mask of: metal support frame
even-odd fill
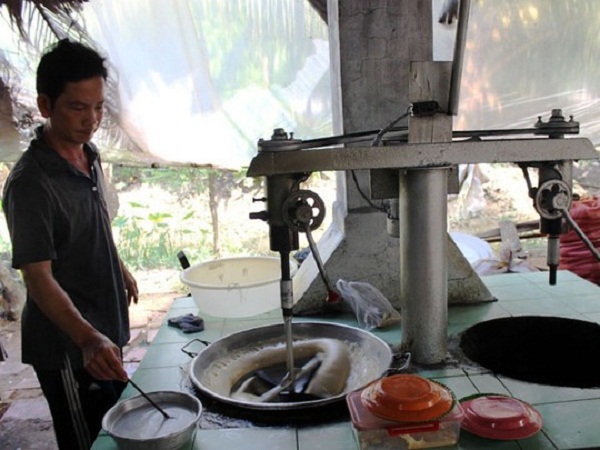
[[[400,289],[402,320],[402,348],[410,351],[415,361],[424,364],[437,364],[447,357],[447,309],[448,277],[447,256],[448,252],[447,233],[447,184],[448,168],[434,168],[432,169],[413,169],[400,174],[399,180],[400,200]]]
[[[261,151],[251,160],[247,175],[253,177],[306,172],[396,168],[401,169],[448,166],[465,163],[529,163],[574,160],[585,160],[598,159],[598,154],[588,138],[553,139],[533,138],[531,139],[515,139],[408,144],[376,147],[327,148],[319,149],[280,151]]]

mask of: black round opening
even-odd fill
[[[460,348],[470,360],[498,374],[524,381],[557,386],[585,388],[600,387],[600,366],[597,361],[600,351],[600,324],[572,319],[552,317],[523,316],[497,319],[479,323],[464,331],[460,337]]]

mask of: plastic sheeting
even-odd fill
[[[240,1],[202,0],[129,0],[125,1],[95,0],[83,4],[81,14],[85,29],[109,59],[118,89],[118,118],[120,127],[131,144],[125,149],[98,141],[115,130],[98,133],[95,139],[102,149],[104,161],[170,165],[197,165],[236,169],[247,166],[257,150],[257,141],[261,138],[269,139],[274,128],[282,127],[308,138],[331,134],[331,104],[327,26],[306,0],[248,0]],[[30,100],[35,97],[32,80],[34,70],[30,70],[30,80],[18,80],[20,93],[27,89]],[[0,69],[4,50],[16,57],[20,50],[0,48]],[[5,155],[4,161],[14,159],[11,155]],[[37,64],[37,54],[31,58]],[[24,136],[22,146],[29,140]]]
[[[140,163],[195,164],[231,168],[245,167],[255,154],[258,138],[269,138],[274,128],[283,127],[302,139],[329,136],[332,129],[327,26],[306,0],[255,0],[233,1],[209,0],[130,0],[124,1],[94,0],[83,4],[83,14],[88,32],[106,51],[118,75],[122,127],[140,151],[103,146],[104,161],[132,161]],[[600,4],[597,0],[480,0],[472,2],[458,111],[453,127],[458,130],[509,128],[531,128],[540,115],[546,121],[552,109],[562,109],[565,116],[573,115],[581,124],[581,135],[600,143],[600,99],[598,82],[600,45],[597,29]],[[451,61],[456,25],[437,24],[437,15],[445,0],[433,0],[434,59]],[[11,160],[12,147],[0,143],[0,160]],[[0,47],[0,56],[17,56],[18,51]],[[18,80],[25,92],[32,81]]]
[[[458,115],[454,123],[454,129],[463,130],[531,128],[541,115],[546,122],[552,109],[562,109],[567,121],[571,114],[581,125],[581,136],[590,138],[593,143],[600,144],[600,86],[597,81],[600,70],[600,38],[597,31],[600,3],[596,0],[479,0],[472,1],[463,68]],[[434,58],[438,60],[451,60],[456,27],[437,24],[437,14],[446,0],[433,0],[434,26]]]
[[[560,269],[569,270],[583,278],[600,285],[600,263],[592,252],[580,238],[574,230],[570,229],[567,233],[560,235]],[[574,202],[570,210],[570,215],[590,241],[594,248],[600,249],[600,196],[593,196],[580,199]]]
[[[154,158],[170,163],[189,163],[229,168],[245,167],[256,153],[258,138],[270,138],[273,128],[283,127],[292,131],[302,130],[304,138],[330,132],[331,124],[329,78],[329,55],[326,26],[307,2],[299,0],[272,1],[260,0],[237,2],[174,0],[129,0],[125,2],[95,0],[84,6],[86,26],[91,35],[107,52],[112,63],[118,70],[118,82],[122,106],[121,124],[131,139]]]

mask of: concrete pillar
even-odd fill
[[[430,0],[328,0],[328,14],[334,125],[334,134],[340,134],[382,128],[405,111],[409,105],[409,87],[412,61],[432,61],[432,5]],[[357,190],[351,172],[339,173],[339,185],[347,188],[347,197],[340,199],[334,210],[336,214],[347,208],[347,215],[343,225],[344,239],[325,264],[332,283],[342,278],[348,281],[367,281],[377,288],[400,310],[401,305],[400,292],[399,240],[387,234],[386,215],[371,208]],[[463,303],[478,301],[489,301],[494,299],[454,244],[450,243],[448,257],[453,261],[449,268],[448,302]],[[332,309],[323,302],[327,291],[318,276],[296,304],[294,311],[298,314],[320,313]],[[370,181],[380,175],[374,171],[355,171],[361,189],[369,195]],[[399,125],[408,125],[405,118]]]

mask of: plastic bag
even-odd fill
[[[360,327],[367,330],[375,328],[384,328],[393,324],[399,323],[401,319],[401,315],[391,304],[380,291],[367,282],[348,282],[341,279],[337,281],[336,286],[343,298],[349,303],[356,315]]]
[[[568,270],[587,280],[596,284],[600,285],[600,263],[584,242],[583,242],[572,228],[568,233],[560,235],[560,262],[559,269],[564,270]],[[596,249],[600,249],[600,196],[593,196],[574,201],[570,211],[571,216]]]

